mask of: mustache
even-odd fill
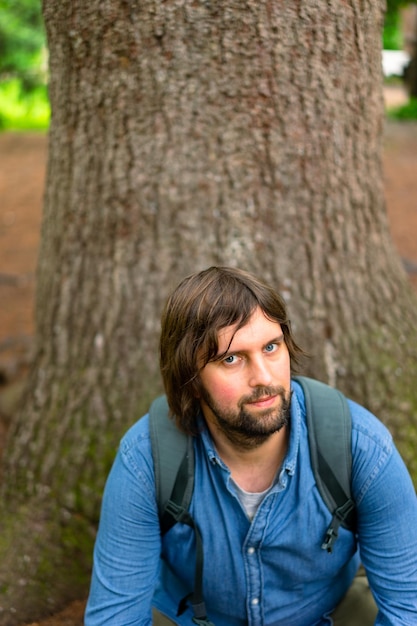
[[[281,386],[262,386],[256,388],[252,394],[242,397],[239,402],[237,406],[241,407],[245,404],[255,402],[261,399],[266,397],[278,395],[285,399],[285,388]]]

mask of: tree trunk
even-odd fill
[[[160,391],[157,348],[160,310],[169,291],[185,274],[212,264],[227,264],[251,270],[279,288],[288,301],[297,338],[310,353],[304,372],[336,385],[382,417],[391,428],[415,476],[417,469],[412,454],[417,444],[417,394],[416,389],[417,303],[390,239],[384,203],[381,158],[383,119],[381,54],[382,2],[265,0],[210,2],[138,0],[43,0],[50,52],[52,121],[37,292],[37,350],[27,392],[11,433],[5,461],[3,538],[0,542],[1,625],[12,625],[37,616],[86,591],[94,530],[98,517],[101,491],[121,433],[147,409],[151,398]]]

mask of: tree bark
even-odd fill
[[[382,78],[380,45],[384,3],[378,1],[260,0],[213,2],[135,0],[43,0],[50,55],[52,121],[37,289],[37,350],[25,398],[10,435],[5,462],[3,537],[0,543],[1,626],[18,624],[85,592],[102,487],[122,432],[146,410],[152,397],[161,390],[157,350],[160,310],[171,288],[187,273],[214,264],[227,264],[251,270],[276,286],[287,298],[296,335],[310,355],[303,372],[336,385],[384,419],[393,432],[415,477],[417,437],[417,393],[415,389],[417,341],[416,300],[390,238],[384,201],[381,156],[383,124]]]

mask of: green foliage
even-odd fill
[[[383,34],[383,49],[388,50],[402,50],[404,43],[401,28],[400,9],[414,3],[406,0],[387,0]]]
[[[23,90],[28,91],[46,82],[46,46],[40,0],[0,0],[0,80],[6,80],[15,77],[19,77]]]
[[[404,105],[390,109],[387,114],[389,118],[400,120],[417,120],[417,98],[411,97],[408,102]]]
[[[410,4],[412,4],[412,2],[405,0],[387,0],[386,4],[387,6],[386,13],[387,13],[397,12],[398,13],[401,8]]]
[[[44,129],[48,127],[50,114],[46,87],[47,77],[47,57],[45,31],[44,31],[40,0],[0,0],[0,130],[5,129]]]
[[[22,83],[17,77],[0,84],[0,130],[45,130],[49,127],[50,111],[46,85],[39,85],[33,88],[28,92],[22,88]]]
[[[403,38],[401,30],[400,17],[398,10],[392,11],[387,11],[385,17],[383,33],[383,50],[401,50],[403,47]]]

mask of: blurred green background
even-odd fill
[[[0,0],[0,130],[19,130],[46,129],[49,124],[50,112],[47,91],[47,82],[48,78],[47,69],[47,50],[41,10],[41,4],[39,0]]]

